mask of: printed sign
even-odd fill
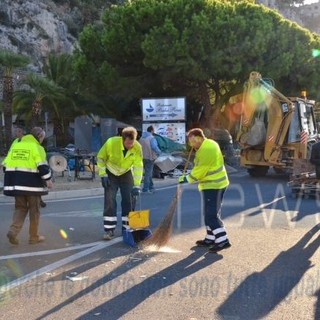
[[[176,142],[181,144],[185,144],[186,142],[186,130],[185,123],[144,123],[142,126],[143,131],[146,131],[149,126],[152,125],[156,134],[157,134],[170,139]]]
[[[13,149],[12,152],[11,157],[13,160],[17,160],[28,161],[30,157],[30,150],[18,149]]]
[[[142,99],[142,113],[143,121],[147,121],[151,122],[156,121],[184,121],[186,117],[185,112],[185,97],[179,98],[163,98],[159,99],[151,98]]]

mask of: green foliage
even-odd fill
[[[44,105],[53,105],[57,99],[61,99],[64,90],[51,80],[39,75],[30,73],[26,77],[25,82],[25,88],[14,92],[14,99],[13,103],[15,111],[18,113],[24,113],[29,121],[29,125],[40,125],[34,121],[40,119],[35,119],[33,112],[34,111],[32,107],[34,104],[38,104],[40,109],[39,111],[39,115],[41,114]]]
[[[52,80],[57,85],[61,88],[63,88],[63,93],[60,98],[56,100],[49,110],[53,116],[55,120],[60,121],[65,126],[67,121],[72,121],[75,117],[86,113],[86,107],[88,104],[83,97],[78,85],[78,81],[74,74],[73,67],[73,57],[66,54],[56,55],[50,54],[47,62],[44,66],[43,70],[48,79]]]
[[[30,63],[31,59],[28,57],[23,55],[17,54],[7,50],[0,50],[0,66],[3,66],[5,70],[5,75],[7,76],[11,76],[14,69],[16,68],[20,68],[24,67]]]
[[[4,69],[2,83],[3,81],[3,89],[2,96],[4,105],[3,112],[5,127],[5,138],[4,136],[5,144],[5,149],[8,150],[12,141],[12,100],[14,87],[13,78],[13,73],[15,69],[24,67],[29,64],[31,58],[25,57],[27,56],[17,54],[6,50],[0,50],[0,66]]]
[[[70,122],[78,115],[83,114],[80,110],[82,106],[78,95],[76,82],[73,76],[72,61],[72,56],[64,54],[60,55],[56,55],[50,54],[43,68],[44,76],[29,74],[25,80],[24,89],[16,91],[14,95],[14,101],[15,111],[19,114],[23,114],[27,118],[27,122],[31,125],[34,116],[33,115],[31,106],[37,104],[41,107],[41,111],[49,112],[50,118],[53,122],[54,126],[54,133],[56,134],[57,144],[63,146],[67,139],[67,128]]]
[[[133,0],[123,6],[113,7],[103,13],[103,27],[98,28],[92,26],[85,28],[80,37],[80,50],[76,53],[75,66],[81,85],[88,94],[96,94],[102,98],[108,98],[115,102],[136,100],[144,96],[185,95],[188,101],[192,101],[197,105],[205,105],[206,115],[210,114],[212,105],[219,107],[223,105],[231,95],[239,93],[250,72],[257,69],[262,75],[284,82],[279,87],[289,93],[289,85],[292,92],[309,83],[310,92],[315,93],[316,85],[319,81],[319,61],[311,57],[311,50],[320,46],[319,37],[285,19],[276,12],[260,5],[256,5],[249,1],[181,0]]]

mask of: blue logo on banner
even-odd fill
[[[155,111],[154,110],[154,108],[150,105],[152,104],[149,104],[149,108],[146,108],[146,111],[151,112]]]

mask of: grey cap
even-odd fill
[[[33,129],[32,127],[31,134],[39,141],[42,136],[45,135],[45,131],[40,127],[34,127]]]

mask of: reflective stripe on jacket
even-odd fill
[[[114,175],[118,176],[122,175],[130,170],[132,170],[133,177],[135,186],[139,186],[141,183],[143,171],[142,148],[140,144],[136,141],[131,149],[127,151],[124,156],[125,149],[123,145],[122,137],[110,137],[106,142],[99,151],[97,155],[97,163],[99,170],[99,176],[104,177],[106,174],[106,170],[110,171]]]
[[[221,189],[225,188],[229,185],[229,181],[226,170],[224,164],[224,160],[219,145],[215,141],[206,138],[203,142],[200,147],[196,152],[194,162],[194,166],[190,173],[187,177],[188,182],[193,183],[197,182],[199,183],[198,187],[200,191],[208,189]]]
[[[44,195],[48,193],[45,180],[49,180],[51,177],[51,172],[46,159],[46,153],[44,149],[40,144],[32,135],[27,135],[21,138],[21,141],[14,143],[11,147],[7,156],[4,161],[5,167],[5,172],[3,193],[8,196],[29,195]]]

